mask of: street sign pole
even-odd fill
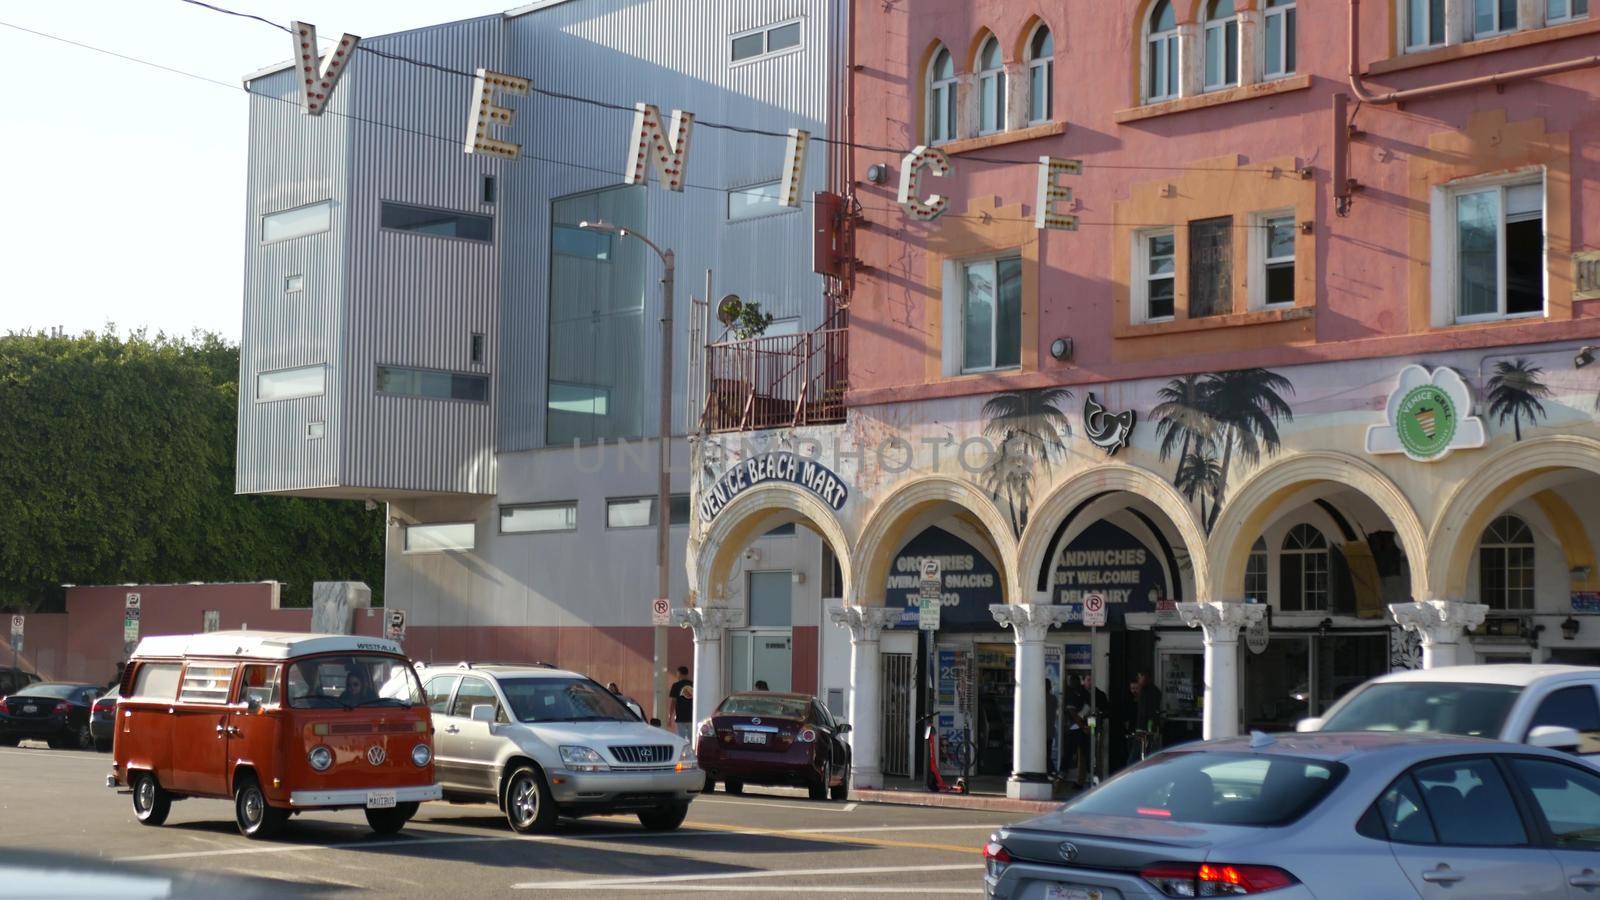
[[[1096,758],[1101,731],[1096,691],[1099,683],[1094,679],[1098,628],[1106,624],[1107,615],[1105,595],[1097,592],[1092,592],[1083,595],[1083,623],[1089,627],[1091,638],[1091,678],[1090,705],[1092,722],[1089,762],[1091,784],[1098,778],[1097,762]]]

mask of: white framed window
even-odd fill
[[[1206,91],[1217,90],[1237,85],[1239,80],[1240,19],[1235,12],[1233,0],[1208,0],[1205,7],[1204,32],[1204,87]]]
[[[1516,30],[1518,0],[1473,0],[1472,34],[1476,39]]]
[[[1252,215],[1251,244],[1252,276],[1251,300],[1253,309],[1292,305],[1295,301],[1295,244],[1298,230],[1292,211],[1277,211]]]
[[[947,142],[955,139],[957,124],[957,84],[952,55],[942,46],[935,54],[929,68],[928,77],[926,121],[927,119],[926,140],[931,145]]]
[[[1176,98],[1180,92],[1181,54],[1180,41],[1175,12],[1171,0],[1159,0],[1152,9],[1146,26],[1145,79],[1145,102],[1154,102]]]
[[[1497,610],[1532,610],[1534,606],[1535,550],[1533,533],[1524,520],[1512,515],[1502,515],[1491,522],[1482,535],[1479,547],[1479,602]]]
[[[998,40],[992,34],[979,49],[976,81],[979,95],[979,134],[989,134],[1003,131],[1007,129],[1006,111],[1007,90],[1003,56]]]
[[[285,276],[284,282],[284,293],[299,293],[304,291],[304,278],[303,274],[293,274]]]
[[[652,527],[656,525],[655,509],[657,497],[651,496],[607,499],[607,529],[619,529]],[[670,505],[669,526],[688,525],[690,509],[688,494],[672,494],[669,499]]]
[[[796,20],[777,25],[767,26],[733,35],[730,40],[730,55],[732,63],[742,63],[800,48],[802,41],[802,27],[800,21]]]
[[[1041,23],[1036,28],[1028,44],[1029,112],[1029,124],[1041,124],[1050,121],[1053,116],[1053,82],[1054,78],[1053,49],[1053,37],[1048,27]]]
[[[1311,525],[1301,524],[1293,527],[1285,537],[1280,554],[1280,585],[1279,606],[1284,611],[1327,611],[1330,562],[1328,543],[1322,533]]]
[[[739,221],[796,211],[792,208],[783,206],[781,202],[781,180],[771,181],[729,190],[727,215],[728,221]]]
[[[1546,7],[1545,24],[1550,25],[1580,19],[1587,18],[1589,10],[1589,0],[1546,0]]]
[[[507,534],[576,531],[578,503],[574,500],[528,504],[506,505],[500,506],[500,533]]]
[[[1246,602],[1263,603],[1269,602],[1268,576],[1268,551],[1264,538],[1258,538],[1252,547],[1248,558],[1244,579],[1244,598]]]
[[[1173,320],[1175,313],[1175,229],[1160,229],[1136,232],[1133,256],[1134,270],[1131,280],[1134,318],[1135,322],[1157,322]]]
[[[325,391],[326,365],[308,366],[258,373],[256,380],[256,401],[261,402],[286,400],[323,395]]]
[[[1544,224],[1544,186],[1542,173],[1505,178],[1471,179],[1442,189],[1442,203],[1435,203],[1436,212],[1442,213],[1442,227],[1436,224],[1436,247],[1443,249],[1447,265],[1445,293],[1451,299],[1453,318],[1457,323],[1543,315],[1545,311],[1546,267]]]
[[[1022,288],[1021,258],[1013,256],[967,262],[961,265],[961,372],[975,372],[1018,367],[1020,363]]]
[[[453,523],[433,523],[407,525],[404,531],[403,553],[413,553],[471,550],[475,548],[475,522],[457,522]]]
[[[1267,0],[1263,23],[1264,45],[1264,73],[1267,78],[1277,78],[1293,74],[1296,70],[1297,13],[1295,0]]]
[[[284,211],[263,215],[261,219],[261,243],[272,243],[328,231],[331,227],[331,201],[325,200]]]
[[[380,365],[376,371],[376,389],[378,393],[393,396],[414,397],[437,400],[457,400],[473,402],[488,402],[488,376],[470,373],[461,373],[405,367]]]
[[[222,704],[228,702],[234,669],[232,665],[203,665],[189,664],[184,671],[177,701],[187,703]]]
[[[1403,46],[1409,52],[1443,46],[1446,42],[1446,0],[1402,0]]]

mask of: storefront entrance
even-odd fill
[[[730,686],[733,691],[750,690],[763,681],[769,691],[788,692],[792,687],[792,576],[790,571],[750,572],[748,583],[750,628],[731,632]]]
[[[1274,633],[1260,654],[1240,647],[1244,656],[1242,717],[1244,730],[1292,731],[1299,720],[1323,714],[1343,695],[1366,680],[1389,671],[1389,632],[1316,634]]]

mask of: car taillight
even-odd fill
[[[7,697],[0,697],[0,714],[10,715],[10,711],[7,705]]]
[[[1140,876],[1168,897],[1223,897],[1261,894],[1296,884],[1298,880],[1284,870],[1268,866],[1225,864],[1221,863],[1164,863],[1144,868]]]
[[[989,876],[998,877],[1013,859],[1004,846],[998,841],[991,839],[985,845],[983,849],[983,856]]]
[[[698,730],[699,736],[713,736],[715,732],[713,721],[708,718],[701,723]]]
[[[807,728],[800,731],[797,737],[800,742],[809,743],[814,742],[816,737],[815,732],[811,729]]]
[[[103,699],[96,702],[93,707],[94,712],[101,713],[113,710],[115,704],[115,700]]]
[[[60,701],[54,707],[53,712],[57,715],[64,715],[68,713],[70,709],[70,705],[64,701]]]

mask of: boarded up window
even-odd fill
[[[1232,313],[1231,270],[1232,217],[1210,219],[1192,221],[1189,226],[1189,318],[1197,318]]]

